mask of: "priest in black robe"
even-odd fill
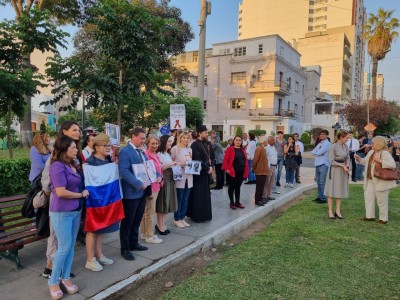
[[[193,175],[193,187],[189,203],[187,216],[188,214],[194,222],[202,222],[211,220],[212,218],[211,196],[210,191],[210,178],[209,174],[213,173],[210,154],[207,144],[208,130],[204,125],[197,128],[198,138],[191,144],[192,154],[192,160],[201,161],[201,170],[200,175]]]

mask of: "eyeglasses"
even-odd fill
[[[104,147],[111,147],[111,145],[109,144],[105,144],[107,145],[101,145]]]

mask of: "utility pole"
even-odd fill
[[[199,58],[198,67],[198,81],[197,96],[203,103],[204,99],[204,88],[205,66],[205,56],[206,34],[206,23],[207,15],[211,14],[211,3],[206,0],[201,0],[201,9],[200,18],[198,24],[200,28],[199,41],[199,53],[198,60]]]

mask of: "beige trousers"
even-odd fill
[[[272,190],[276,182],[276,167],[274,166],[270,166],[269,169],[267,179],[264,186],[263,194],[262,198],[271,197],[272,193]]]
[[[367,183],[366,188],[364,192],[365,205],[366,213],[366,218],[375,218],[375,197],[379,208],[379,220],[388,221],[388,200],[390,189],[383,191],[376,191],[375,186],[372,180],[367,179]]]
[[[153,217],[155,213],[155,205],[158,194],[158,192],[154,192],[156,193],[152,193],[152,196],[146,198],[146,202],[144,214],[141,222],[140,229],[141,227],[141,232],[146,238],[154,236]]]

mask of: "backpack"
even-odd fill
[[[36,195],[38,193],[43,190],[42,189],[41,179],[42,177],[42,173],[40,173],[35,178],[32,183],[31,187],[25,198],[25,200],[22,206],[21,211],[22,216],[26,218],[32,218],[36,216],[35,210],[33,206],[33,199]]]

